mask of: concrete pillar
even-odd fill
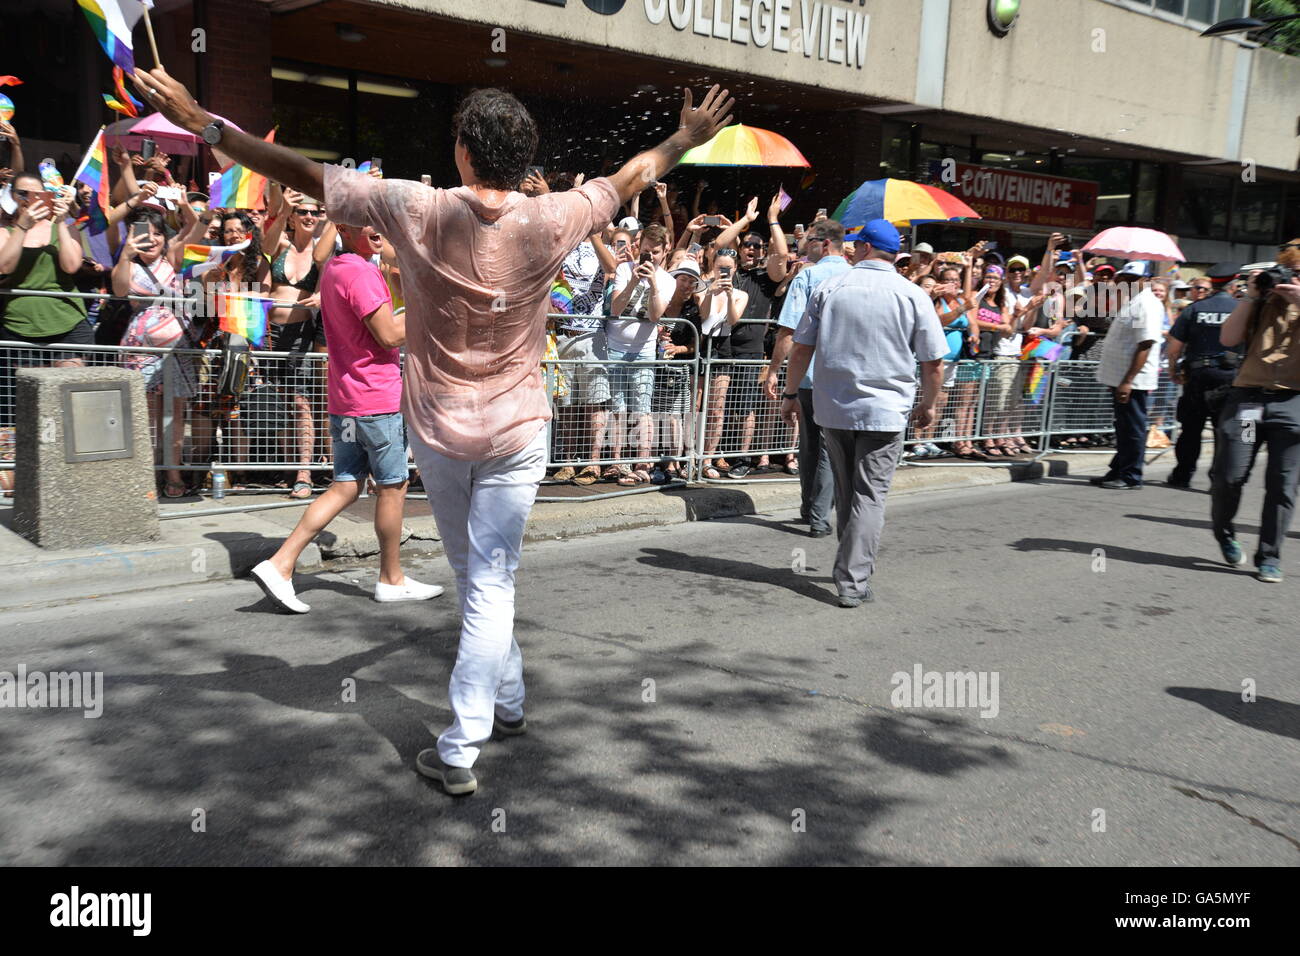
[[[13,530],[44,548],[77,548],[155,540],[160,536],[148,412],[141,375],[116,367],[18,369],[16,377],[16,449]]]

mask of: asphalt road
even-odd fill
[[[68,710],[0,709],[0,862],[7,864],[279,864],[706,863],[1295,865],[1300,862],[1300,572],[1278,587],[1222,565],[1207,527],[1208,496],[1150,486],[1140,492],[1107,492],[1070,478],[900,499],[892,504],[873,606],[839,610],[828,579],[835,539],[811,540],[777,514],[530,545],[521,574],[518,626],[529,690],[529,735],[485,745],[477,795],[455,801],[413,772],[413,758],[447,722],[446,685],[459,627],[450,594],[424,605],[379,606],[367,599],[372,569],[300,579],[310,616],[277,615],[248,581],[175,588],[8,614],[0,633],[0,670],[102,670],[106,696],[99,720]],[[972,670],[998,682],[996,706],[896,707],[894,674]],[[441,558],[411,570],[452,588]],[[1254,532],[1259,490],[1247,496],[1242,530]],[[1254,681],[1258,700],[1242,702],[1243,681]],[[356,680],[355,702],[343,701],[347,678]]]

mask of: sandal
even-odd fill
[[[167,481],[164,486],[163,497],[169,499],[176,499],[189,496],[190,490],[183,482],[175,481]]]
[[[701,476],[708,480],[720,480],[721,475],[717,468],[712,465],[705,465],[701,471]]]
[[[638,467],[630,471],[619,478],[617,483],[621,486],[635,486],[651,482],[650,476],[642,467]]]
[[[592,465],[587,466],[573,478],[573,483],[580,486],[588,486],[601,479],[601,472],[598,466]]]
[[[615,481],[627,472],[624,466],[608,465],[600,476],[602,480],[608,482]]]
[[[799,476],[799,467],[796,461],[790,461],[786,463],[785,468],[784,467],[785,472],[793,476]]]
[[[985,457],[996,458],[1004,457],[1004,451],[1000,446],[994,445],[987,445],[982,449]]]
[[[551,476],[551,480],[560,483],[567,483],[573,480],[576,474],[575,469],[570,466],[564,466]]]
[[[300,481],[296,481],[288,497],[297,500],[304,500],[312,497],[313,489],[311,483]]]

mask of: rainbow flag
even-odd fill
[[[84,13],[97,40],[108,57],[116,65],[126,71],[133,72],[135,67],[132,44],[132,32],[147,6],[152,7],[152,0],[76,0]]]
[[[124,81],[124,73],[121,67],[115,66],[112,71],[116,95],[110,94],[102,94],[105,104],[111,109],[122,114],[133,118],[138,116],[143,104],[132,96],[126,88]]]
[[[219,178],[212,184],[210,203],[213,208],[232,209],[258,209],[264,206],[263,194],[268,179],[238,164],[232,164],[220,173]]]
[[[231,295],[227,293],[217,293],[214,299],[215,308],[219,316],[219,329],[223,331],[243,336],[255,347],[261,347],[265,339],[270,308],[272,300],[253,297]]]
[[[183,251],[182,264],[182,274],[185,279],[199,276],[221,265],[228,259],[248,247],[250,240],[244,242],[230,246],[215,246],[199,244],[186,244]]]
[[[104,127],[101,126],[72,179],[86,184],[96,193],[96,200],[90,206],[90,222],[93,229],[100,231],[107,227],[107,216],[109,209],[109,182],[107,172],[107,162],[104,141]]]
[[[1036,362],[1026,379],[1024,389],[1026,400],[1032,404],[1041,404],[1047,390],[1048,380],[1046,363]]]
[[[372,165],[372,160],[366,160],[356,167],[358,172],[366,173],[370,172]],[[382,170],[379,175],[382,179]]]
[[[257,209],[264,208],[264,194],[268,178],[237,164],[232,164],[221,172],[211,184],[210,193],[210,208],[235,209]],[[274,142],[276,130],[274,128],[263,138],[267,142]]]
[[[1035,336],[1030,336],[1022,348],[1021,355],[1021,360],[1026,361],[1032,358],[1048,362],[1056,361],[1064,350],[1064,346],[1051,340]]]
[[[550,311],[553,313],[572,314],[573,308],[573,290],[567,281],[561,277],[553,282],[550,292]]]

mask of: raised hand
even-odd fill
[[[747,206],[745,217],[748,222],[752,222],[757,219],[758,211],[758,201],[757,197],[752,197]]]
[[[195,134],[199,134],[214,118],[201,108],[183,84],[173,78],[160,66],[150,70],[137,69],[131,74],[132,81],[147,103],[155,108],[174,124]]]
[[[684,100],[680,118],[680,131],[684,133],[688,142],[691,147],[702,145],[712,139],[730,120],[731,111],[735,104],[734,98],[729,96],[729,91],[721,88],[715,83],[705,95],[698,108],[693,105],[693,94],[689,87],[684,88]]]
[[[778,221],[781,212],[780,201],[780,193],[773,196],[768,208],[768,222],[774,222]]]

